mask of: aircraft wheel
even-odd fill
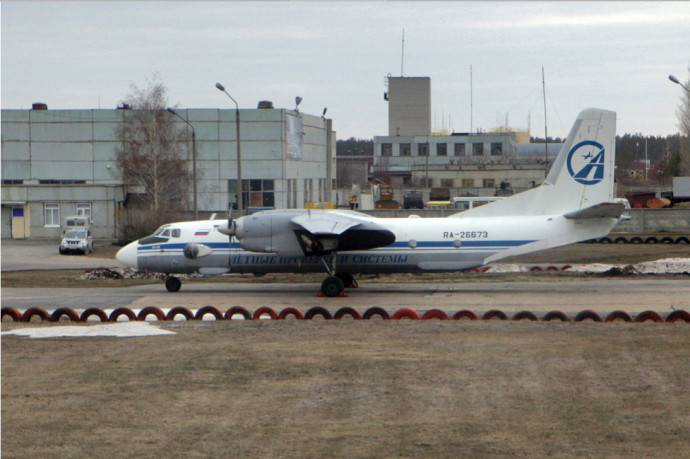
[[[170,292],[176,292],[180,290],[181,286],[181,282],[177,277],[171,276],[166,279],[165,286],[166,284],[166,289]]]
[[[324,294],[329,297],[335,297],[339,295],[344,289],[344,282],[340,278],[336,277],[328,277],[322,282],[321,289]]]

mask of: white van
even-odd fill
[[[88,218],[79,216],[71,216],[65,218],[65,230],[60,244],[59,251],[60,254],[73,253],[81,253],[88,254],[93,251],[93,242],[90,230]]]
[[[93,242],[90,229],[86,228],[69,228],[65,233],[61,241],[59,249],[59,254],[74,253],[83,253],[87,255],[93,251]]]

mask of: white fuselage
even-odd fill
[[[437,271],[454,271],[472,268],[513,255],[546,249],[607,234],[617,219],[575,220],[567,219],[562,216],[549,216],[454,218],[378,218],[357,214],[395,234],[395,242],[388,246],[360,251],[337,252],[337,271],[356,273],[383,273]],[[324,267],[318,256],[288,256],[243,250],[236,238],[229,244],[229,237],[218,232],[219,221],[195,221],[169,224],[170,229],[179,229],[176,235],[147,244],[136,241],[123,248],[117,258],[129,266],[156,272],[218,274],[229,272],[248,273],[293,272],[324,272]],[[194,244],[208,249],[200,251],[207,253],[192,259],[184,255],[185,246]]]

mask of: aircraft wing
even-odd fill
[[[291,222],[301,227],[307,231],[315,235],[339,235],[350,229],[360,225],[362,222],[349,216],[334,212],[322,213],[314,213],[310,212],[292,218]]]
[[[606,202],[581,209],[571,212],[565,213],[563,217],[570,219],[580,219],[603,218],[619,218],[625,210],[624,204],[619,202]]]

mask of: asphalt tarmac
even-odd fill
[[[0,248],[1,252],[1,271],[8,271],[50,269],[81,269],[103,267],[122,267],[123,265],[113,258],[100,258],[91,254],[87,256],[82,254],[59,255],[60,240],[24,240],[2,239]],[[94,246],[110,244],[110,241],[94,241]]]
[[[136,310],[149,306],[165,309],[182,306],[195,310],[207,305],[212,305],[223,311],[233,306],[242,306],[250,310],[263,306],[271,307],[278,312],[289,305],[304,310],[314,306],[324,306],[332,312],[349,305],[361,312],[376,305],[391,311],[406,307],[422,312],[436,307],[450,313],[463,309],[470,309],[478,313],[499,308],[507,313],[528,310],[536,313],[557,310],[569,313],[590,309],[602,314],[621,309],[631,314],[650,309],[664,314],[679,308],[690,312],[690,279],[658,279],[652,276],[640,278],[610,279],[593,278],[561,281],[450,283],[384,283],[373,281],[360,281],[360,288],[346,290],[347,297],[326,298],[317,296],[320,285],[316,283],[187,283],[183,280],[182,290],[175,293],[167,292],[163,283],[119,288],[2,288],[2,306],[20,309],[39,306],[51,311],[60,307],[69,307],[79,311],[91,307],[98,307],[106,310],[124,306]],[[67,269],[120,265],[114,260],[80,256],[58,256],[56,245],[38,241],[2,241],[2,270],[45,268],[51,266]]]

